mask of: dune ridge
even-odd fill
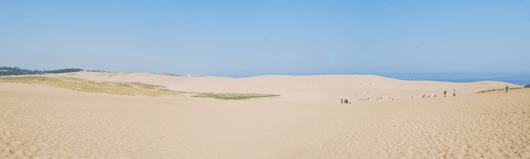
[[[530,89],[515,90],[509,93],[497,92],[464,95],[450,98],[437,98],[426,100],[405,100],[370,102],[361,102],[349,105],[333,102],[283,101],[265,100],[227,101],[196,98],[140,97],[87,93],[43,86],[6,83],[0,83],[0,129],[0,158],[77,158],[279,158],[413,158],[424,157],[447,158],[530,158],[530,126],[527,122],[530,118]]]
[[[0,158],[530,158],[530,89],[488,92],[475,94],[475,89],[504,87],[504,82],[452,83],[421,81],[403,81],[374,76],[339,75],[327,76],[262,76],[239,79],[219,77],[182,77],[160,76],[144,73],[102,74],[80,72],[66,74],[44,75],[53,77],[60,76],[99,81],[122,82],[139,82],[165,86],[174,90],[215,91],[244,91],[280,92],[281,96],[277,97],[243,100],[223,100],[177,96],[150,97],[81,92],[48,86],[0,82]],[[368,89],[370,94],[395,96],[396,100],[386,100],[340,104],[336,95],[342,93],[348,96],[358,90],[362,93],[363,89]],[[409,93],[420,93],[447,87],[457,87],[457,96],[422,99],[408,99]],[[401,92],[407,99],[399,99]]]
[[[213,77],[215,76],[201,77],[183,77],[171,76],[147,73],[107,73],[85,72],[78,72],[74,73],[50,75],[51,76],[64,76],[97,81],[124,82],[141,82],[150,84],[166,86],[169,89],[177,91],[192,92],[238,93],[280,94],[281,96],[272,100],[289,101],[336,101],[345,98],[355,101],[358,99],[376,99],[379,97],[386,99],[392,98],[396,100],[416,98],[420,98],[425,94],[435,94],[442,97],[444,89],[448,91],[448,95],[452,95],[453,89],[456,89],[458,95],[473,94],[480,91],[494,89],[503,89],[507,83],[512,88],[521,86],[503,82],[491,81],[484,81],[468,83],[434,82],[436,81],[407,81],[371,75],[322,75],[300,76],[272,75],[267,75],[243,78]]]

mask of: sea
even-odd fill
[[[465,83],[483,81],[496,81],[505,82],[518,85],[526,85],[530,84],[530,72],[522,72],[518,73],[388,73],[374,74],[380,76],[404,80],[417,81],[429,81],[450,82]]]
[[[338,73],[334,75],[376,75],[384,77],[398,79],[402,80],[417,81],[429,81],[450,82],[465,83],[483,81],[496,81],[505,82],[513,84],[526,86],[530,84],[530,72],[508,72],[504,73]],[[236,78],[242,78],[262,75],[264,74],[241,74],[237,75],[218,75],[221,76]],[[311,75],[331,75],[329,74],[280,74],[283,75],[292,75],[296,76]]]

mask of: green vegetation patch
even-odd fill
[[[77,81],[89,81],[87,80],[77,78],[65,77],[60,77],[64,80]],[[36,77],[38,77],[37,75]]]
[[[505,89],[506,88],[502,88],[500,89],[493,89],[487,90],[476,92],[476,94],[481,93],[491,92],[496,91],[504,91]],[[509,88],[509,90],[512,90],[523,89],[526,87],[517,87],[513,88]]]
[[[226,100],[238,100],[254,98],[269,97],[279,96],[280,95],[268,94],[258,94],[252,93],[248,94],[236,93],[194,93],[198,95],[192,96],[193,97],[206,98],[210,98]]]
[[[130,82],[130,84],[132,84],[138,87],[145,89],[153,89],[162,88],[165,86],[155,85],[148,84],[136,82]]]
[[[210,98],[226,100],[238,100],[254,98],[269,97],[274,97],[280,95],[268,94],[242,93],[204,93],[186,92],[169,90],[164,86],[148,84],[136,82],[98,82],[75,78],[65,77],[60,77],[56,78],[52,77],[34,76],[9,76],[5,77],[0,77],[0,82],[5,82],[29,84],[34,84],[45,85],[62,88],[83,92],[96,93],[102,93],[134,96],[139,95],[155,97],[162,96],[176,96],[184,93],[197,94],[191,97]]]
[[[125,82],[117,82],[113,84],[115,84],[115,85],[123,87],[134,87],[130,84]]]
[[[0,77],[0,82],[22,83],[25,84],[36,84],[45,85],[62,88],[74,90],[82,92],[97,93],[102,93],[122,95],[127,95],[134,96],[139,95],[155,97],[162,96],[173,96],[180,95],[178,92],[169,90],[163,86],[147,84],[135,82],[98,82],[80,79],[63,77],[65,78],[58,78],[35,76],[16,76],[14,77]]]

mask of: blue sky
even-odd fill
[[[141,72],[205,75],[237,76],[271,74],[351,74],[363,72],[408,72],[507,72],[530,71],[530,1],[337,1],[261,1],[223,0],[219,1],[75,1],[0,1],[0,65],[43,70],[68,68],[99,69],[110,71]]]

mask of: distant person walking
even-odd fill
[[[456,89],[454,89],[453,94],[453,96],[456,96]]]
[[[445,89],[444,93],[444,97],[446,97],[446,95],[447,91]]]
[[[506,91],[505,89],[506,93],[507,93],[509,89],[508,83],[506,86]]]

